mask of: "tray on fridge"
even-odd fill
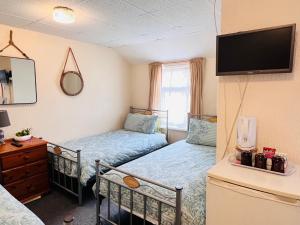
[[[289,176],[293,174],[296,170],[296,168],[293,164],[289,162],[286,170],[285,173],[282,173],[258,168],[244,165],[240,164],[240,161],[236,160],[235,155],[233,155],[229,157],[229,161],[233,166],[237,166],[249,169],[260,171],[267,173],[276,174],[276,175],[285,176]]]

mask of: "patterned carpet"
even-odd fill
[[[59,190],[55,189],[48,194],[42,198],[33,202],[27,204],[26,206],[31,210],[47,225],[62,225],[64,216],[68,214],[72,214],[75,218],[74,225],[96,225],[96,202],[92,194],[86,195],[84,203],[82,206],[78,206],[77,202],[75,198],[69,194]],[[121,225],[129,225],[129,216],[127,213],[123,212],[121,216],[122,220]],[[107,212],[107,203],[105,199],[101,207],[102,212]],[[144,224],[138,218],[134,218],[133,223],[135,225]],[[116,207],[112,207],[111,209],[113,217],[117,217],[117,211]]]

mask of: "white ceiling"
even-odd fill
[[[197,56],[213,57],[215,53],[215,39],[216,33],[214,23],[214,0],[0,0],[0,23],[60,36],[91,43],[107,46],[115,49],[132,63],[140,63],[160,60],[165,61],[190,58]],[[67,6],[75,10],[76,23],[67,25],[55,23],[52,19],[52,8],[58,5]],[[217,24],[220,28],[220,1],[217,0],[216,11]]]

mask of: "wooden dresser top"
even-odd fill
[[[21,142],[19,142],[23,145],[22,147],[18,147],[11,145],[12,139],[9,139],[5,140],[5,144],[4,145],[0,145],[0,157],[8,154],[20,152],[30,148],[42,145],[46,145],[47,143],[46,141],[38,138],[37,138],[34,137],[27,141]]]

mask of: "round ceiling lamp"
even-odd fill
[[[67,24],[74,23],[75,21],[75,15],[73,9],[67,7],[61,6],[56,6],[58,7],[54,7],[53,12],[53,17],[54,21],[61,23]]]

